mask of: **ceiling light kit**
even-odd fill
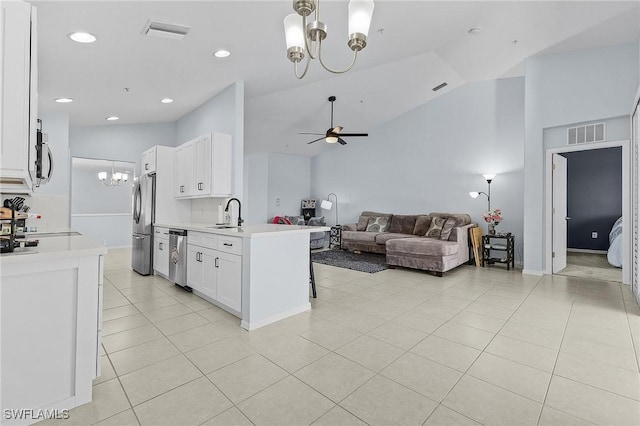
[[[229,50],[223,49],[219,49],[213,53],[214,56],[218,58],[225,58],[229,56],[230,56],[231,52]]]
[[[68,34],[68,38],[75,42],[80,43],[86,44],[87,43],[92,43],[96,41],[98,39],[93,34],[85,32],[73,32]]]
[[[106,120],[109,121],[114,121],[119,120],[119,117],[117,116],[110,116],[106,117]]]
[[[54,101],[58,103],[70,103],[74,101],[74,99],[73,98],[61,97],[59,98],[55,98]]]
[[[170,98],[163,98],[162,100],[161,98],[161,103],[167,104],[175,102],[174,101],[174,100]]]
[[[322,42],[327,36],[327,25],[320,21],[320,0],[293,0],[293,8],[296,13],[285,16],[284,24],[287,52],[287,56],[294,65],[294,73],[299,80],[306,76],[311,59],[318,59],[323,68],[332,73],[340,74],[349,71],[355,63],[358,52],[366,47],[368,34],[374,7],[374,0],[351,0],[348,5],[349,17],[349,38],[347,44],[354,53],[352,63],[345,70],[334,70],[324,64],[322,56]],[[307,56],[307,61],[301,76],[298,72],[298,64]],[[315,12],[312,22],[308,22],[308,16]]]
[[[336,97],[331,95],[328,100],[331,104],[331,117],[330,128],[324,134],[300,132],[299,134],[318,135],[325,135],[317,139],[307,143],[307,144],[311,144],[315,142],[319,141],[323,139],[328,143],[332,144],[337,142],[343,145],[348,144],[341,137],[364,137],[368,136],[368,133],[341,133],[344,127],[340,126],[334,126],[333,121],[333,107]]]
[[[142,35],[161,38],[177,40],[183,40],[191,28],[177,24],[173,24],[156,21],[149,19],[146,23],[141,32]]]

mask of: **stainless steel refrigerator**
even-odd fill
[[[144,175],[134,179],[133,192],[133,224],[132,247],[132,269],[142,275],[148,275],[153,273],[153,232],[152,228],[155,218],[155,175]]]

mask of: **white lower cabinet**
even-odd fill
[[[240,238],[216,236],[211,234],[197,233],[188,233],[187,258],[187,283],[192,289],[206,298],[239,315],[241,311],[241,296],[242,256],[236,253],[239,246],[241,251],[242,242]]]
[[[154,270],[159,274],[168,278],[169,272],[169,233],[167,228],[154,227],[154,247],[153,260]]]

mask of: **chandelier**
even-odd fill
[[[318,59],[323,68],[332,73],[340,74],[349,71],[355,63],[358,52],[366,47],[366,42],[374,7],[373,0],[351,0],[348,5],[349,15],[349,37],[347,44],[353,52],[353,59],[350,65],[344,70],[335,70],[330,68],[323,62],[322,51],[322,41],[327,37],[327,26],[320,19],[320,0],[293,0],[293,8],[296,13],[291,14],[285,17],[284,24],[288,58],[294,63],[294,73],[298,79],[302,79],[307,73],[311,59]],[[298,63],[304,59],[305,55],[308,57],[301,76],[298,71]],[[309,22],[308,17],[315,12],[313,20]]]
[[[101,183],[105,186],[118,186],[128,181],[128,173],[116,172],[114,167],[114,163],[112,162],[111,178],[107,179],[108,172],[103,171],[98,173],[98,178]]]

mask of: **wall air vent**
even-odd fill
[[[567,144],[570,145],[598,142],[602,142],[606,140],[605,127],[605,123],[594,123],[580,126],[567,128]]]
[[[141,33],[141,35],[178,40],[182,40],[190,30],[190,28],[181,25],[165,23],[157,21],[148,20]]]
[[[433,88],[432,87],[432,91],[434,91],[434,92],[439,90],[447,86],[447,84],[448,83],[444,82],[443,83]]]

